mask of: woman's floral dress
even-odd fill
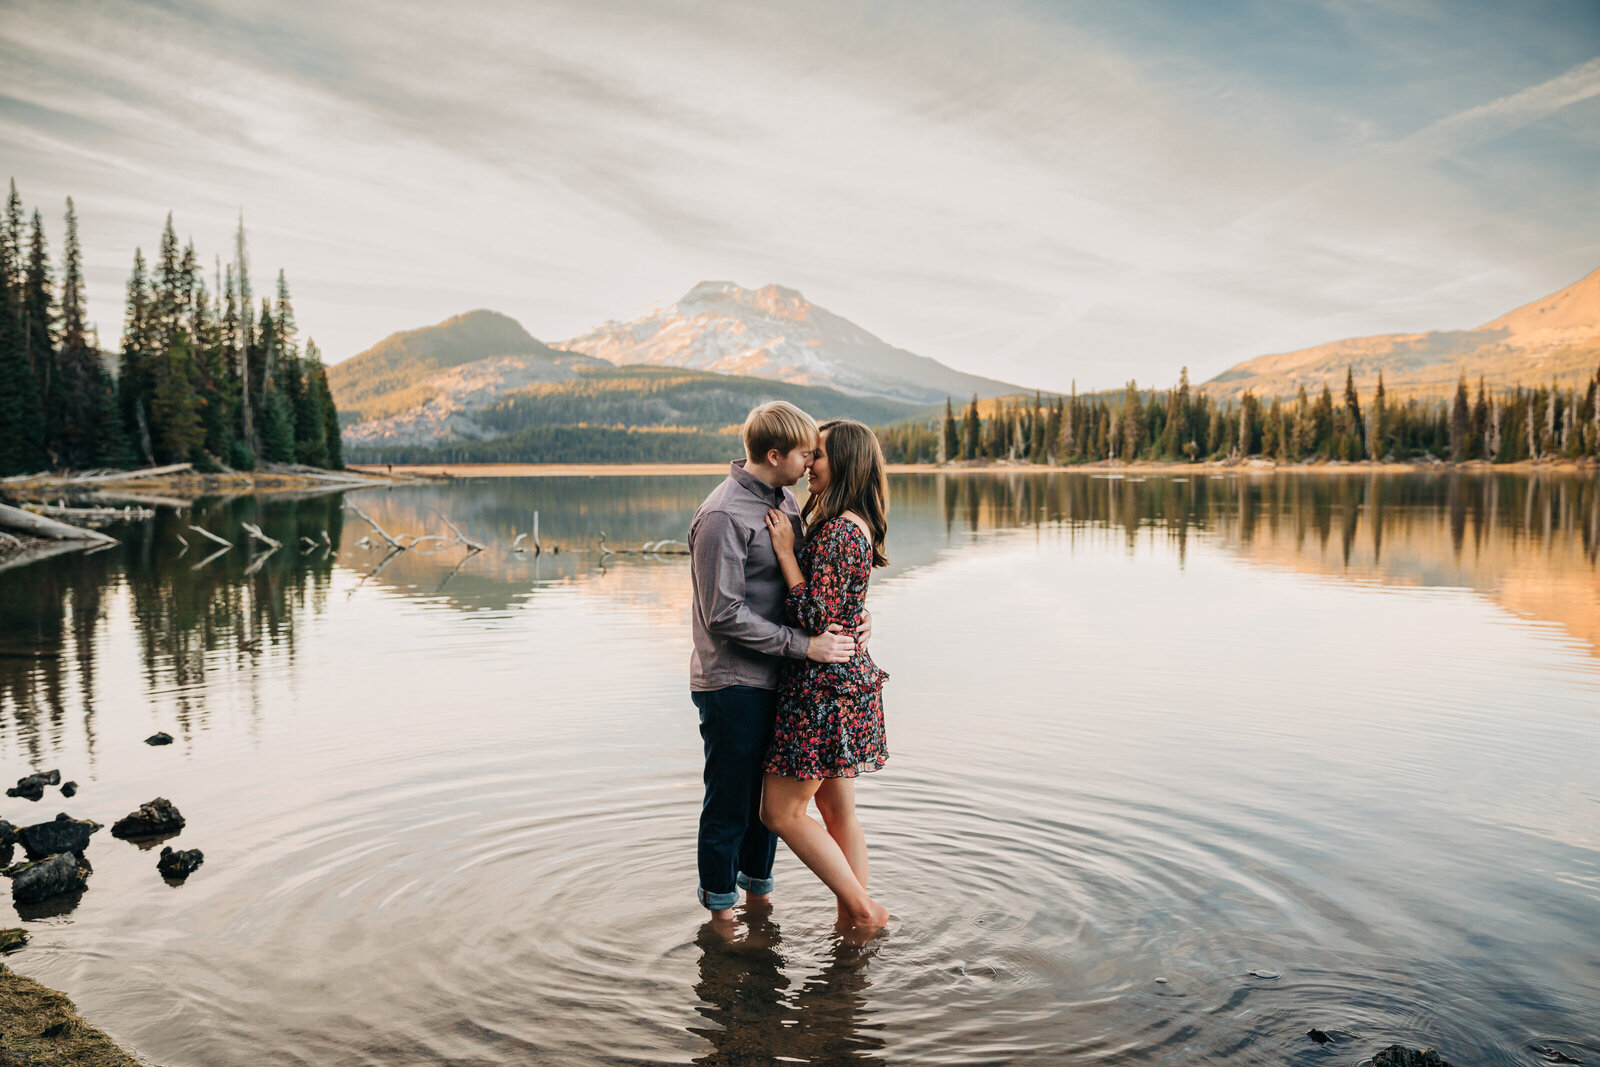
[[[852,776],[882,768],[887,759],[881,689],[888,675],[877,667],[864,650],[842,664],[786,660],[780,680],[774,736],[764,770],[788,777],[811,780]],[[866,533],[853,521],[840,516],[823,524],[806,541],[797,558],[806,579],[787,593],[786,610],[790,622],[812,634],[820,634],[833,622],[852,632],[860,618],[872,568],[872,548]]]

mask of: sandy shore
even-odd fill
[[[1591,463],[1529,461],[1496,465],[1481,461],[1461,463],[1380,463],[1367,461],[1278,465],[1268,461],[1253,460],[1245,462],[1144,462],[1130,465],[1118,461],[1064,466],[1021,463],[888,464],[887,471],[892,474],[1093,473],[1142,473],[1179,475],[1198,472],[1253,474],[1279,472],[1301,474],[1409,473],[1420,471],[1568,471],[1598,469]],[[350,470],[380,476],[435,478],[548,477],[592,477],[634,475],[717,475],[725,473],[728,465],[719,463],[537,464],[350,465]]]

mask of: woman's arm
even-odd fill
[[[813,535],[810,573],[802,575],[803,580],[790,588],[785,601],[786,612],[793,623],[801,629],[814,634],[847,621],[854,625],[855,619],[842,620],[836,617],[844,608],[852,575],[862,563],[855,549],[855,539],[840,537],[838,528],[819,529]]]

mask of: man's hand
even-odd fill
[[[856,629],[856,646],[858,651],[865,652],[872,632],[871,612],[863,608]]]
[[[856,651],[856,639],[851,635],[844,633],[838,624],[831,624],[824,633],[811,636],[805,657],[810,661],[822,663],[842,663],[852,658]]]

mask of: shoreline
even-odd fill
[[[121,1047],[106,1034],[81,1017],[72,1001],[64,994],[0,964],[0,1062],[51,1067],[74,1065],[81,1067],[145,1067],[149,1062]]]
[[[1256,474],[1281,473],[1333,475],[1435,472],[1508,472],[1523,473],[1600,471],[1600,466],[1582,461],[1522,461],[1497,465],[1483,460],[1392,463],[1365,461],[1342,461],[1286,464],[1254,459],[1245,461],[1149,462],[1129,463],[1110,461],[1063,466],[1025,463],[966,461],[949,464],[886,464],[888,474],[1095,473],[1179,474],[1190,472]],[[711,475],[725,474],[728,465],[721,463],[600,463],[590,464],[489,463],[481,464],[348,465],[351,471],[401,482],[416,479],[437,479]]]

